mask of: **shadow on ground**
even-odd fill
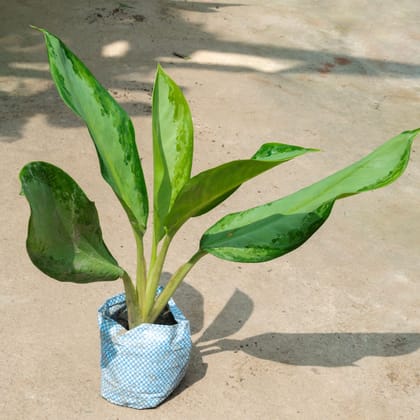
[[[356,362],[366,357],[396,357],[414,352],[420,348],[420,334],[415,333],[290,333],[268,332],[242,339],[229,339],[228,337],[238,332],[250,317],[253,311],[253,302],[248,295],[237,289],[212,323],[202,333],[194,343],[189,369],[186,376],[177,391],[175,395],[202,379],[207,371],[207,364],[203,360],[208,356],[222,352],[230,351],[235,353],[242,352],[257,358],[296,366],[333,367],[357,366]],[[177,293],[176,300],[190,320],[193,334],[200,332],[203,326],[204,313],[203,304],[203,297],[196,289],[184,282]],[[166,272],[166,278],[170,277]]]
[[[150,96],[152,85],[140,81],[138,76],[132,76],[134,70],[140,74],[147,75],[153,72],[160,57],[167,57],[165,66],[229,72],[265,72],[249,65],[247,58],[261,60],[285,60],[294,64],[269,71],[275,76],[302,73],[335,73],[362,75],[366,77],[420,78],[420,66],[402,62],[370,59],[346,54],[338,55],[332,51],[291,48],[251,42],[236,42],[218,38],[184,16],[185,12],[206,13],[222,13],[230,8],[249,7],[240,3],[157,1],[151,7],[150,2],[129,0],[123,3],[107,1],[102,4],[87,4],[79,0],[67,5],[65,10],[59,9],[61,5],[41,0],[37,0],[28,4],[5,4],[4,16],[13,13],[22,14],[22,22],[43,26],[60,36],[69,46],[88,66],[132,116],[150,115],[150,100],[147,96],[136,102],[126,100],[124,92],[145,92]],[[26,26],[19,27],[11,26],[6,18],[0,33],[1,62],[0,76],[7,88],[0,89],[0,104],[2,119],[0,130],[4,142],[13,142],[22,138],[22,127],[36,114],[45,115],[49,124],[63,128],[82,124],[65,109],[51,84],[34,91],[28,88],[27,80],[50,81],[42,35]],[[108,57],[102,53],[104,47],[117,42],[125,42],[127,49],[123,56]],[[78,31],[61,29],[60,21],[64,16],[77,25]],[[199,50],[214,58],[208,62],[197,62],[190,59]],[[219,54],[236,56],[236,60],[228,65],[217,59]],[[96,36],[84,40],[83,34],[91,33],[93,28]],[[13,78],[13,83],[8,82],[8,78]],[[124,35],[121,40],[121,30]]]

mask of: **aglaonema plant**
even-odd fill
[[[191,176],[193,152],[193,125],[189,108],[181,90],[159,65],[153,89],[152,111],[154,179],[153,204],[153,235],[150,263],[146,264],[143,239],[148,223],[149,208],[147,191],[132,123],[127,114],[64,43],[46,30],[40,29],[45,38],[52,77],[62,99],[86,124],[96,149],[103,177],[113,190],[128,216],[137,246],[137,270],[135,278],[130,277],[111,254],[103,240],[96,208],[73,179],[61,169],[47,162],[30,162],[20,172],[22,191],[30,205],[31,212],[28,230],[27,250],[32,261],[42,272],[57,280],[84,283],[122,279],[125,288],[129,327],[155,322],[170,298],[192,267],[207,254],[231,261],[257,263],[277,258],[299,247],[314,234],[327,219],[336,200],[388,185],[402,174],[408,162],[412,143],[420,129],[404,132],[391,139],[359,161],[297,192],[263,205],[227,215],[204,232],[196,253],[174,273],[161,293],[157,295],[159,281],[170,244],[177,232],[189,218],[200,216],[220,204],[248,180],[289,160],[316,150],[279,143],[264,143],[251,158],[232,161]]]

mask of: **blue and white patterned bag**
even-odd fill
[[[168,303],[169,308],[177,324],[172,325],[142,324],[128,331],[111,317],[125,306],[125,293],[109,298],[98,310],[98,319],[100,331],[101,347],[101,393],[104,398],[115,404],[139,409],[155,407],[164,401],[174,390],[185,375],[192,345],[191,341],[189,323],[172,299]]]

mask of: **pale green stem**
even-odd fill
[[[146,322],[153,323],[158,317],[174,293],[185,277],[194,266],[207,252],[202,250],[199,250],[194,254],[188,262],[181,266],[171,278],[166,286],[156,301],[150,314],[145,321]]]
[[[136,290],[132,281],[129,275],[125,271],[122,278],[124,285],[125,292],[126,298],[126,302],[128,315],[128,319],[129,329],[133,328],[138,325],[143,321],[141,314],[139,310]]]
[[[156,291],[158,286],[163,266],[172,238],[171,236],[165,236],[162,242],[161,248],[154,262],[153,266],[150,267],[149,275],[147,281],[145,299],[144,305],[145,307],[143,314],[145,315],[144,318],[147,319],[151,309],[152,309],[155,298]]]
[[[137,299],[140,306],[139,310],[141,311],[142,318],[145,318],[144,305],[146,290],[147,279],[146,270],[146,263],[144,253],[143,239],[138,233],[134,231],[137,249],[137,268],[136,277]]]
[[[156,240],[156,236],[155,232],[153,233],[152,244],[151,255],[149,267],[155,266],[154,265],[156,261],[157,253],[158,241]]]

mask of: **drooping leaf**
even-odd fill
[[[125,273],[110,253],[103,241],[96,208],[72,178],[62,170],[48,163],[42,162],[33,162],[26,165],[20,172],[20,178],[22,185],[22,191],[30,204],[31,214],[29,222],[27,242],[27,251],[32,261],[41,271],[57,280],[81,283],[115,280]]]
[[[231,214],[223,218],[206,231],[201,240],[200,245],[201,249],[223,259],[241,262],[260,262],[276,258],[302,245],[325,221],[329,215],[335,200],[363,192],[386,186],[395,180],[404,172],[409,159],[411,146],[415,137],[420,130],[420,129],[405,132],[393,138],[359,161],[316,183],[276,201],[244,211]]]
[[[176,199],[172,209],[165,222],[166,229],[169,233],[173,233],[184,223],[191,217],[199,216],[210,210],[219,204],[231,195],[240,185],[254,177],[282,163],[309,152],[316,151],[316,149],[309,149],[297,146],[277,143],[268,143],[261,146],[251,159],[232,161],[200,173],[189,180],[181,191]]]
[[[83,119],[87,126],[94,143],[99,158],[102,175],[114,191],[124,208],[135,231],[142,235],[146,228],[148,212],[148,204],[147,193],[142,169],[137,149],[132,122],[127,114],[101,85],[83,63],[70,50],[62,41],[45,30],[40,29],[44,35],[47,48],[51,74],[61,98],[75,113]]]
[[[191,114],[186,100],[181,90],[169,76],[158,66],[153,92],[152,118],[153,134],[154,176],[154,226],[156,239],[160,240],[164,234],[163,223],[179,192],[190,178],[193,152],[193,128]]]

